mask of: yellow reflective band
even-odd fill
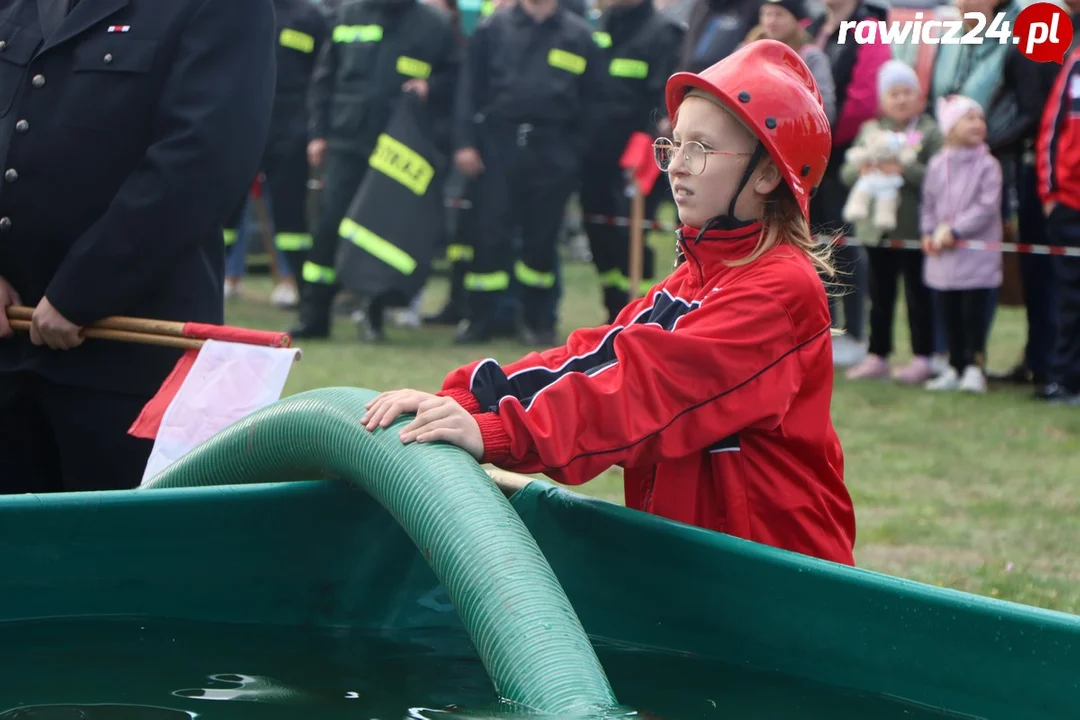
[[[492,14],[495,8],[493,0],[486,0],[481,4],[480,17],[486,17]]]
[[[350,219],[342,219],[339,229],[339,235],[343,238],[350,240],[353,244],[405,275],[411,275],[417,267],[417,262],[408,254],[390,242]]]
[[[224,229],[223,234],[224,243],[226,247],[231,245],[235,243],[237,239],[237,231],[234,229]]]
[[[516,279],[524,285],[539,288],[553,288],[555,284],[555,274],[552,272],[542,272],[531,269],[522,262],[517,260],[514,269]]]
[[[283,233],[275,234],[275,244],[278,249],[284,251],[297,251],[310,249],[313,244],[313,239],[311,234],[305,233]]]
[[[579,75],[585,71],[587,63],[585,57],[556,48],[549,51],[548,60],[548,64],[555,68]]]
[[[406,76],[415,78],[426,79],[430,76],[432,69],[430,64],[421,60],[405,56],[402,56],[397,59],[396,69],[398,73]]]
[[[333,284],[336,279],[336,273],[333,268],[322,266],[309,261],[304,263],[302,270],[302,277],[305,282],[316,284]]]
[[[613,77],[640,79],[648,78],[649,66],[647,62],[635,59],[621,58],[613,58],[609,67],[609,74]]]
[[[447,258],[450,262],[465,261],[472,261],[474,258],[474,251],[473,247],[459,244],[450,244],[447,248]]]
[[[595,31],[592,35],[594,42],[601,48],[610,48],[612,45],[612,39],[609,33],[600,31]]]
[[[313,36],[293,29],[286,28],[281,31],[279,38],[279,42],[281,46],[308,54],[313,53],[315,46],[315,41]]]
[[[630,286],[630,279],[618,269],[613,269],[600,274],[600,283],[602,287],[620,290],[625,292],[629,292]],[[653,280],[642,278],[639,288],[639,294],[645,295],[651,288],[654,282]]]
[[[376,146],[369,160],[369,165],[394,180],[400,183],[419,196],[424,195],[434,175],[434,169],[428,161],[407,146],[383,132],[379,137]]]
[[[497,291],[509,289],[509,274],[503,271],[491,273],[466,273],[464,277],[463,283],[466,290],[475,291]]]
[[[383,36],[383,30],[382,26],[376,25],[356,25],[352,26],[344,25],[334,27],[333,36],[334,43],[353,43],[380,42]]]

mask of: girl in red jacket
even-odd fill
[[[682,225],[678,231],[679,263],[671,275],[621,312],[613,324],[574,331],[563,347],[529,355],[506,366],[487,358],[450,372],[437,395],[408,389],[384,393],[370,402],[363,423],[370,430],[387,426],[403,412],[417,415],[400,433],[403,443],[445,441],[466,449],[479,461],[520,473],[543,473],[563,484],[583,484],[615,464],[624,468],[626,506],[678,521],[836,562],[853,565],[854,521],[851,501],[843,481],[843,454],[830,418],[833,372],[829,308],[817,268],[832,272],[808,230],[808,202],[827,165],[832,139],[818,89],[806,65],[790,47],[770,39],[751,43],[700,74],[678,73],[669,79],[665,94],[674,137],[655,141],[656,162],[669,174]]]

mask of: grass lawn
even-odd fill
[[[1080,408],[1043,408],[1020,391],[996,390],[985,396],[938,395],[888,384],[855,384],[838,376],[832,413],[846,454],[846,478],[856,505],[858,528],[856,555],[859,566],[898,576],[1042,607],[1080,614]],[[332,342],[302,342],[304,357],[292,372],[285,394],[329,386],[359,386],[378,390],[406,387],[437,390],[446,371],[485,355],[504,362],[519,358],[526,350],[510,341],[479,348],[453,347],[451,329],[389,329],[391,343],[381,346],[360,345],[351,322],[339,317]],[[561,331],[602,322],[604,317],[595,272],[588,264],[566,264]],[[251,281],[243,298],[229,302],[228,323],[252,327],[282,330],[294,317],[269,307],[267,282]],[[990,362],[993,369],[1005,369],[1015,360],[1024,341],[1025,325],[1021,309],[1001,308],[991,337]],[[622,503],[621,471],[616,469],[579,488],[583,493]],[[432,281],[424,301],[429,310],[441,306],[447,286],[439,279]],[[671,254],[672,236],[659,234],[649,238],[666,264]],[[908,344],[902,317],[896,329],[901,351]]]

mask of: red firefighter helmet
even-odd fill
[[[818,87],[807,65],[793,49],[779,41],[764,39],[751,42],[699,74],[680,72],[670,77],[666,86],[666,101],[669,117],[675,118],[675,112],[689,90],[696,88],[715,96],[750,128],[766,149],[792,191],[804,215],[808,220],[810,196],[822,180],[832,147],[831,131]]]

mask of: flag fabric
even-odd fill
[[[649,196],[661,172],[654,159],[653,139],[649,134],[642,132],[635,132],[630,138],[620,159],[620,167],[631,172],[642,196]]]
[[[270,347],[209,339],[199,350],[187,351],[158,395],[144,411],[144,433],[153,425],[151,416],[163,410],[154,433],[154,445],[142,479],[145,483],[200,444],[241,419],[279,400],[292,365],[299,358],[299,349]],[[146,435],[132,432],[141,438]]]
[[[194,349],[185,351],[154,397],[145,406],[128,431],[130,435],[144,439],[155,439],[166,411],[183,385],[195,362],[200,350]],[[214,340],[235,344],[239,343],[267,347],[277,348],[290,347],[292,338],[286,333],[262,331],[236,327],[199,323],[185,323],[182,331],[183,337],[205,340]]]
[[[335,265],[337,280],[341,286],[359,296],[369,299],[381,296],[387,306],[407,305],[426,283],[438,248],[443,240],[446,219],[443,186],[449,163],[446,154],[437,148],[435,129],[425,103],[413,93],[405,92],[385,130],[378,138],[368,162],[369,168],[339,228],[341,239]]]

